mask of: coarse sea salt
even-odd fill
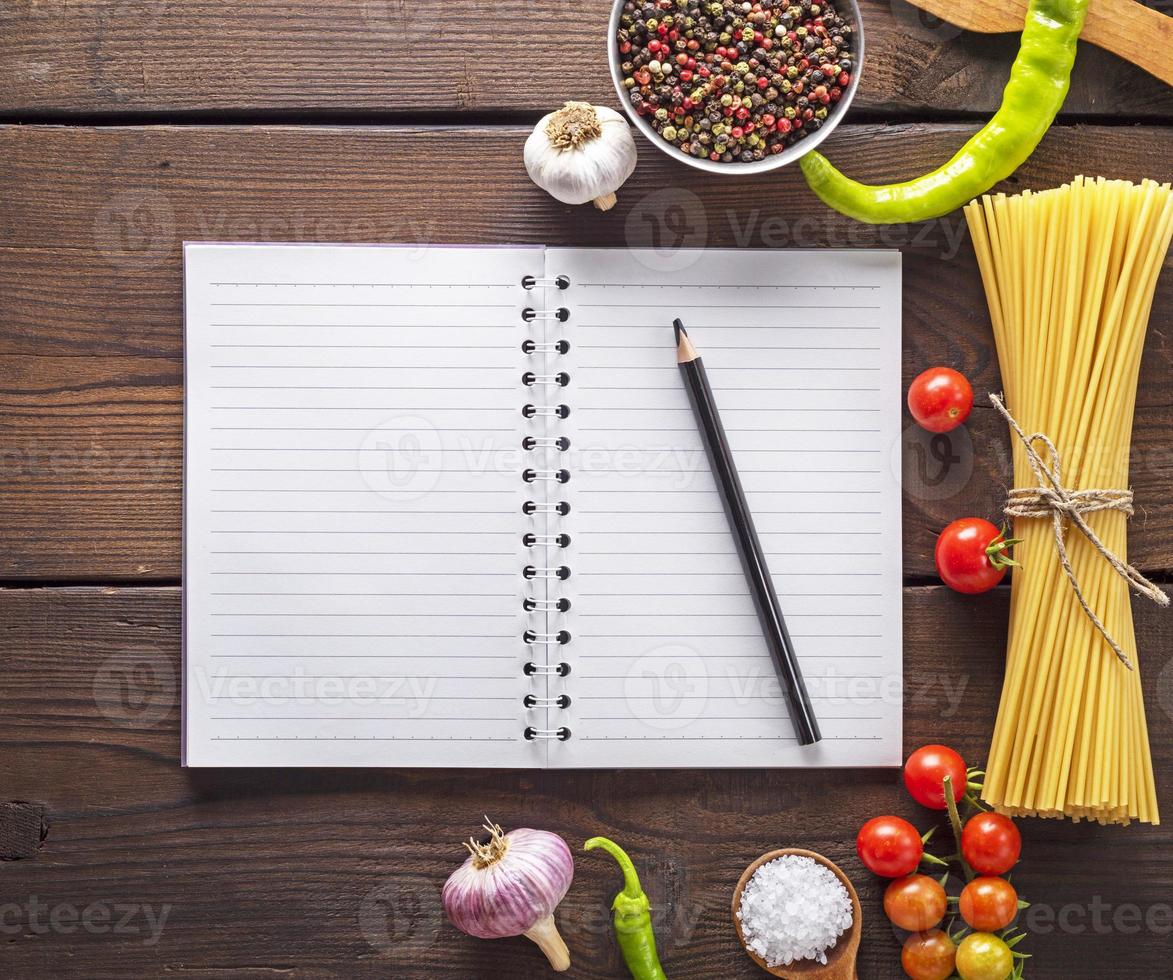
[[[853,908],[849,892],[833,872],[813,859],[799,855],[784,855],[761,866],[748,881],[742,893],[738,914],[747,947],[772,967],[791,964],[797,960],[815,960],[824,965],[827,961],[826,952],[853,923]]]

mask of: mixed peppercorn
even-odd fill
[[[851,81],[853,30],[827,1],[818,0],[657,0],[650,2],[629,1],[623,5],[617,38],[624,84],[634,110],[646,118],[663,139],[689,156],[727,163],[760,161],[818,130]]]

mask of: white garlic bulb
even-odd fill
[[[637,159],[636,145],[627,121],[620,113],[612,109],[583,102],[567,102],[564,107],[543,117],[527,140],[524,151],[525,166],[530,177],[535,183],[563,203],[577,205],[592,201],[599,210],[608,211],[617,202],[615,193],[633,172]]]

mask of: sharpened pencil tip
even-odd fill
[[[675,319],[673,324],[677,343],[677,357],[678,363],[683,364],[697,360],[699,355],[692,343],[681,319]]]

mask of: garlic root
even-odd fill
[[[570,958],[568,948],[557,929],[552,915],[540,920],[523,934],[537,944],[546,955],[553,969],[558,972],[564,972],[570,968]]]
[[[604,212],[610,210],[617,203],[617,195],[614,193],[608,193],[595,198],[592,202],[597,209]]]

